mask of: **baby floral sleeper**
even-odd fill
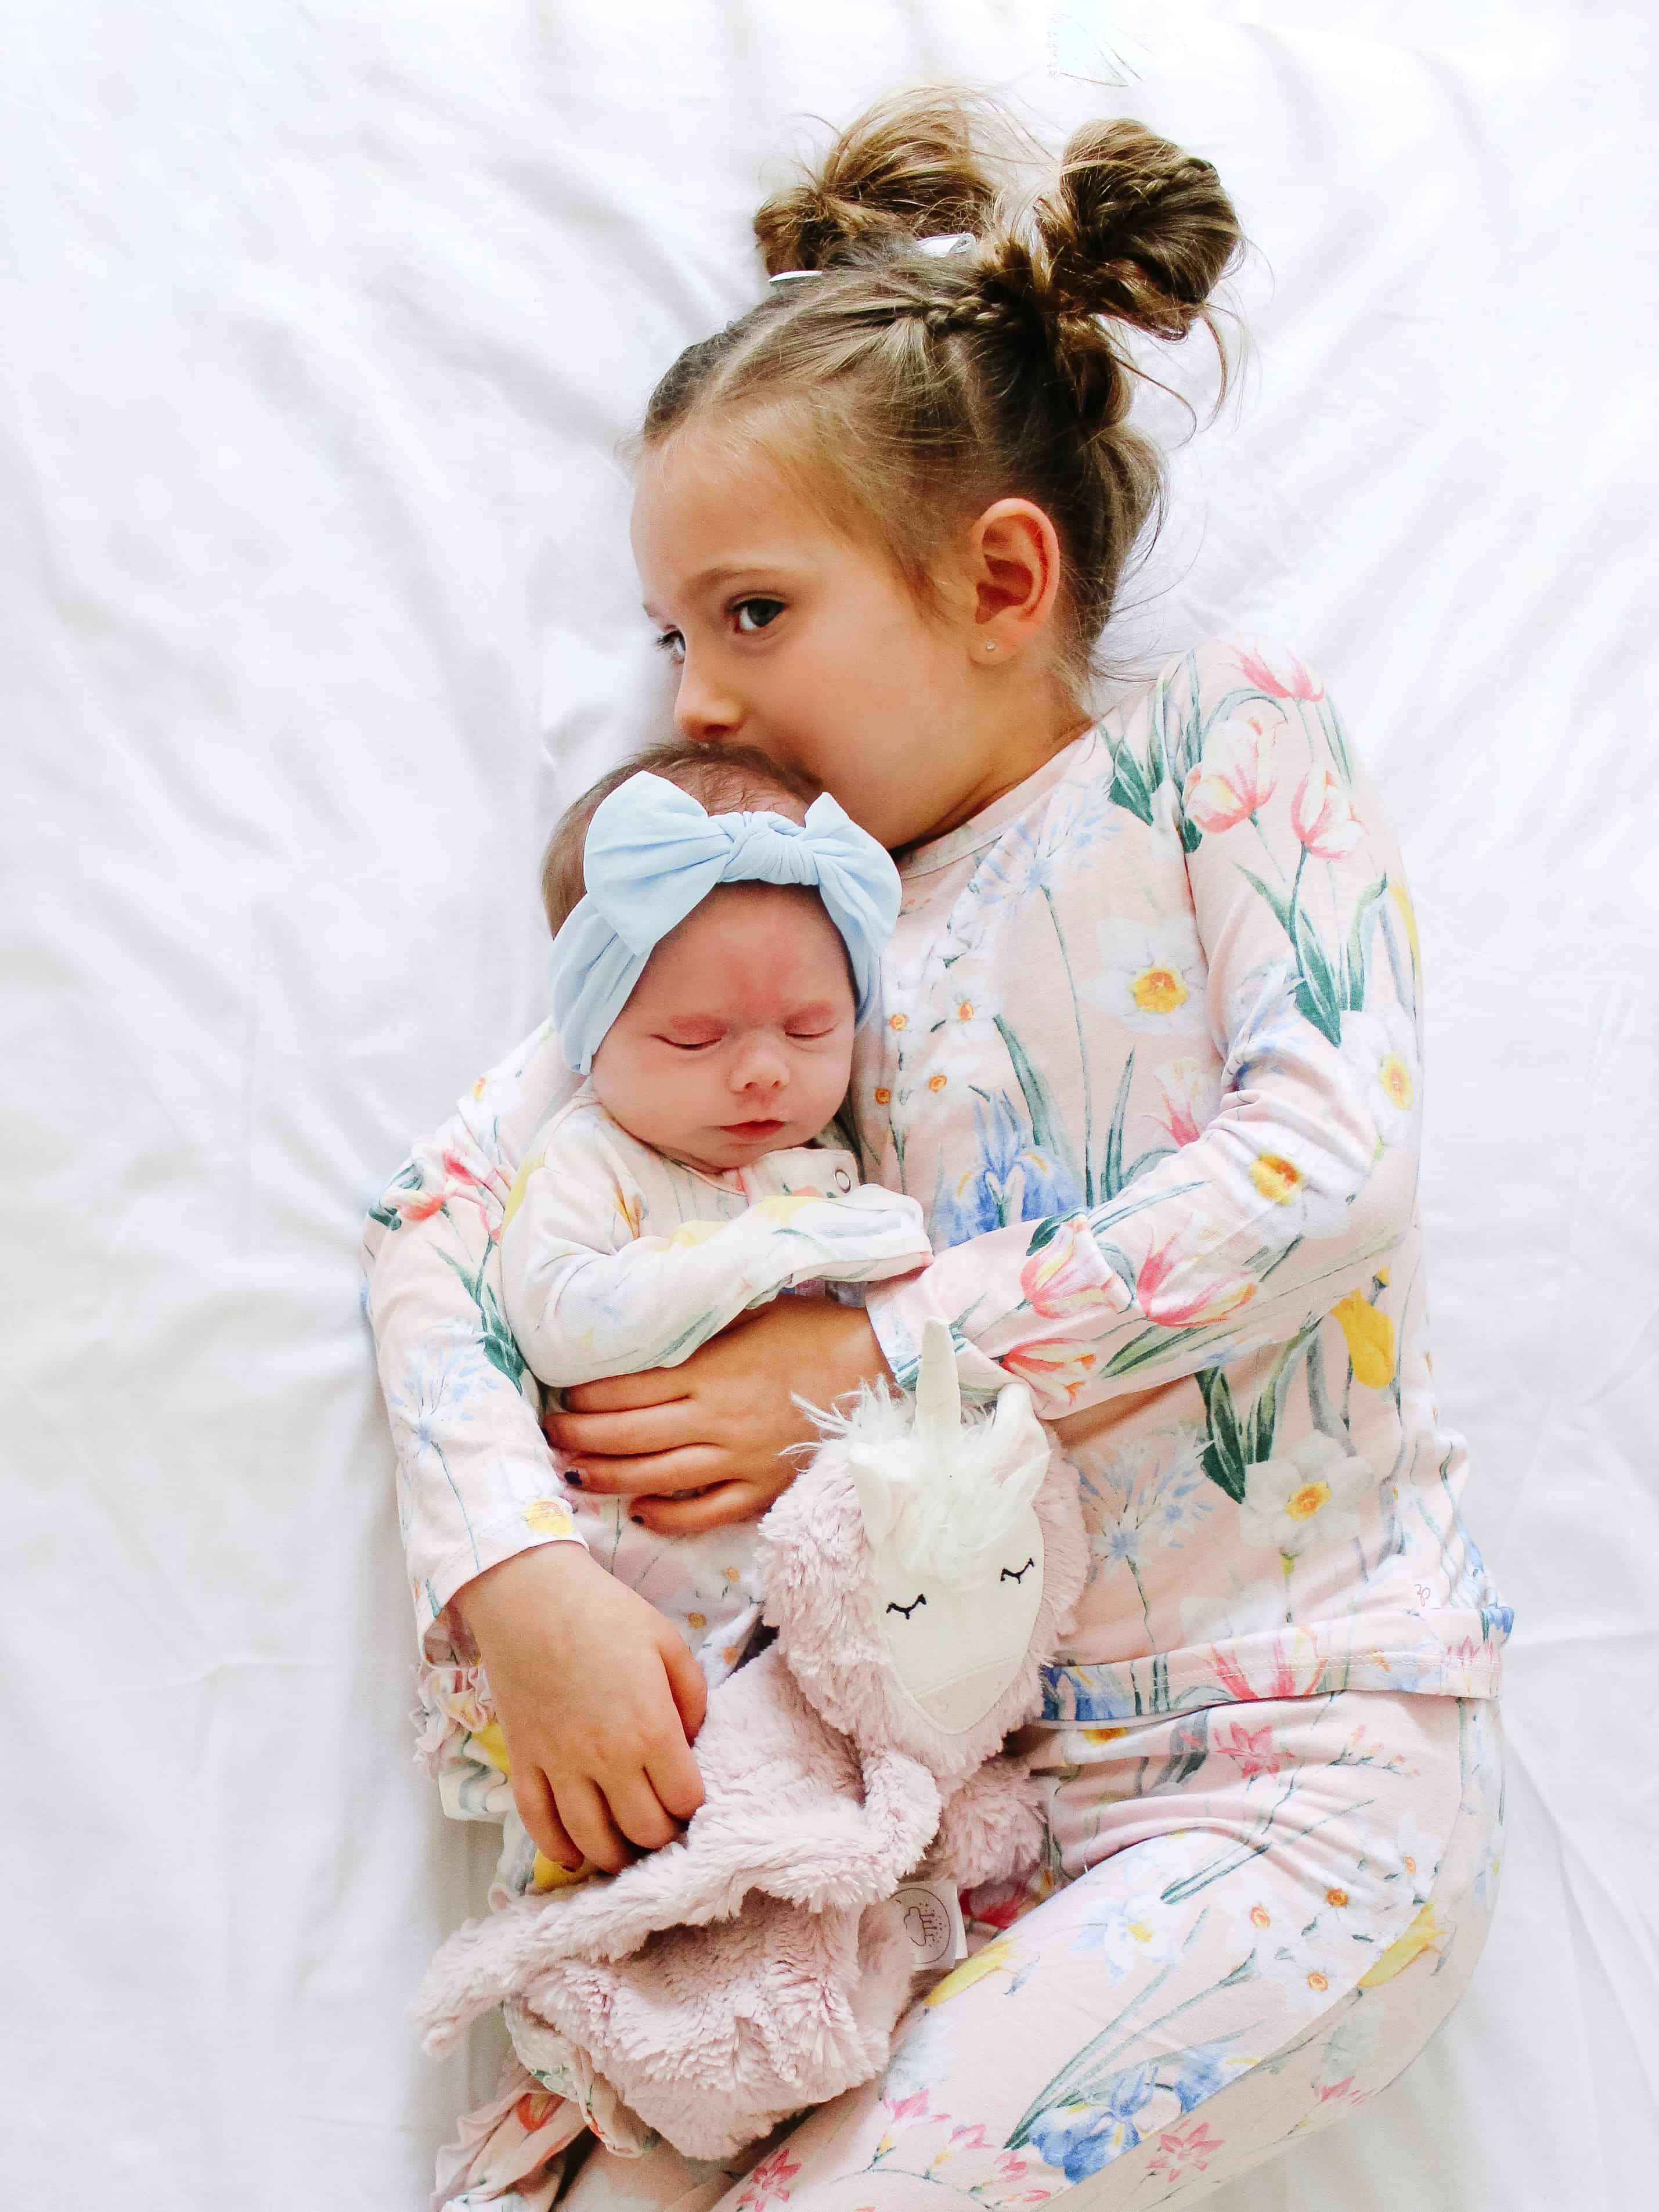
[[[1420,961],[1410,897],[1376,796],[1319,678],[1276,646],[1216,639],[1186,654],[982,814],[901,861],[905,896],[875,1018],[860,1033],[850,1104],[866,1181],[920,1201],[936,1257],[927,1271],[871,1287],[870,1320],[900,1381],[912,1376],[926,1319],[948,1322],[970,1395],[1018,1376],[1080,1470],[1093,1572],[1029,1742],[1050,1805],[1047,1861],[1019,1893],[971,1897],[975,1955],[918,2005],[884,2080],[821,2108],[740,2172],[690,2175],[665,2145],[641,2160],[590,2155],[567,2194],[714,2205],[938,2203],[940,2185],[983,2205],[1030,2204],[1084,2184],[1091,2206],[1187,2202],[1380,2087],[1411,2059],[1457,1997],[1485,1936],[1501,1830],[1498,1675],[1510,1619],[1459,1516],[1463,1445],[1441,1421],[1430,1367],[1416,1191],[1421,1094]],[[471,1573],[557,1530],[544,1517],[554,1479],[500,1332],[495,1231],[528,1136],[568,1085],[551,1042],[539,1036],[482,1086],[377,1209],[370,1295],[399,1455],[405,1532],[428,1673],[455,1663],[443,1606]],[[525,2078],[445,2202],[548,2203],[557,2175],[527,2176],[538,2085]]]

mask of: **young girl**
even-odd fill
[[[900,860],[905,901],[855,1062],[850,1103],[867,1177],[921,1200],[937,1259],[854,1308],[781,1298],[671,1369],[573,1389],[548,1432],[591,1494],[629,1498],[645,1526],[679,1531],[758,1513],[787,1481],[808,1401],[911,1373],[926,1318],[949,1322],[969,1392],[1022,1378],[1080,1467],[1096,1568],[1030,1745],[1048,1792],[1047,1863],[1022,1893],[970,1898],[977,1949],[912,2013],[885,2077],[781,2130],[744,2178],[594,2149],[562,2187],[571,2204],[891,2206],[1036,2203],[1086,2181],[1090,2207],[1188,2202],[1381,2089],[1419,2051],[1467,1983],[1492,1905],[1501,1814],[1495,1694],[1509,1619],[1458,1516],[1464,1449],[1441,1421],[1429,1365],[1416,1197],[1421,981],[1413,909],[1378,801],[1318,677],[1274,645],[1213,639],[1097,720],[1085,704],[1091,649],[1160,483],[1158,459],[1130,426],[1126,329],[1176,339],[1197,322],[1239,239],[1212,169],[1127,122],[1086,128],[1028,216],[998,198],[970,142],[982,107],[928,94],[872,112],[756,221],[773,283],[753,310],[673,364],[647,410],[633,534],[647,606],[678,666],[677,721],[689,739],[744,744],[819,781]],[[489,1078],[421,1162],[419,1220],[381,1231],[370,1293],[395,1417],[420,1627],[434,1668],[481,1650],[526,1822],[550,1856],[611,1845],[594,1802],[631,1789],[674,1698],[623,1590],[548,1518],[549,1459],[495,1344],[494,1233],[525,1143],[564,1085],[556,1040],[542,1032]],[[499,2196],[514,2151],[499,2130],[468,2202]],[[531,2160],[538,2106],[496,2115]]]

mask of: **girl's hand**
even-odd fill
[[[526,1828],[545,1856],[574,1871],[584,1858],[611,1872],[671,1840],[704,1800],[700,1773],[689,1746],[705,1717],[705,1680],[678,1633],[652,1606],[612,1577],[578,1543],[556,1542],[516,1554],[474,1579],[453,1601],[480,1650],[506,1741],[514,1796]]]
[[[781,1455],[793,1446],[817,1441],[816,1425],[792,1401],[792,1393],[823,1409],[862,1383],[894,1380],[865,1312],[834,1303],[783,1296],[732,1324],[678,1366],[596,1382],[565,1391],[565,1408],[548,1413],[544,1424],[550,1442],[574,1463],[564,1477],[592,1492],[630,1498],[632,1515],[654,1534],[676,1535],[759,1518],[793,1479],[797,1465]]]

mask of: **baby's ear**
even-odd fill
[[[872,1550],[878,1550],[889,1532],[892,1520],[891,1492],[888,1478],[872,1458],[855,1449],[848,1452],[847,1464],[855,1490],[866,1534]]]

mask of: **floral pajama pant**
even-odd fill
[[[1501,1730],[1495,1703],[1348,1691],[1322,1697],[1217,1706],[1108,1728],[1047,1726],[1026,1731],[1048,1802],[1048,1862],[1027,1884],[970,1894],[970,1956],[911,2004],[884,2076],[784,2125],[728,2165],[689,2160],[661,2142],[638,2157],[618,2156],[586,2135],[555,2155],[562,2105],[519,2068],[441,2168],[436,2206],[534,2212],[941,2212],[941,2191],[991,2212],[1069,2197],[1066,2212],[1188,2203],[1376,2094],[1419,2053],[1466,1986],[1493,1909],[1502,1833]]]

